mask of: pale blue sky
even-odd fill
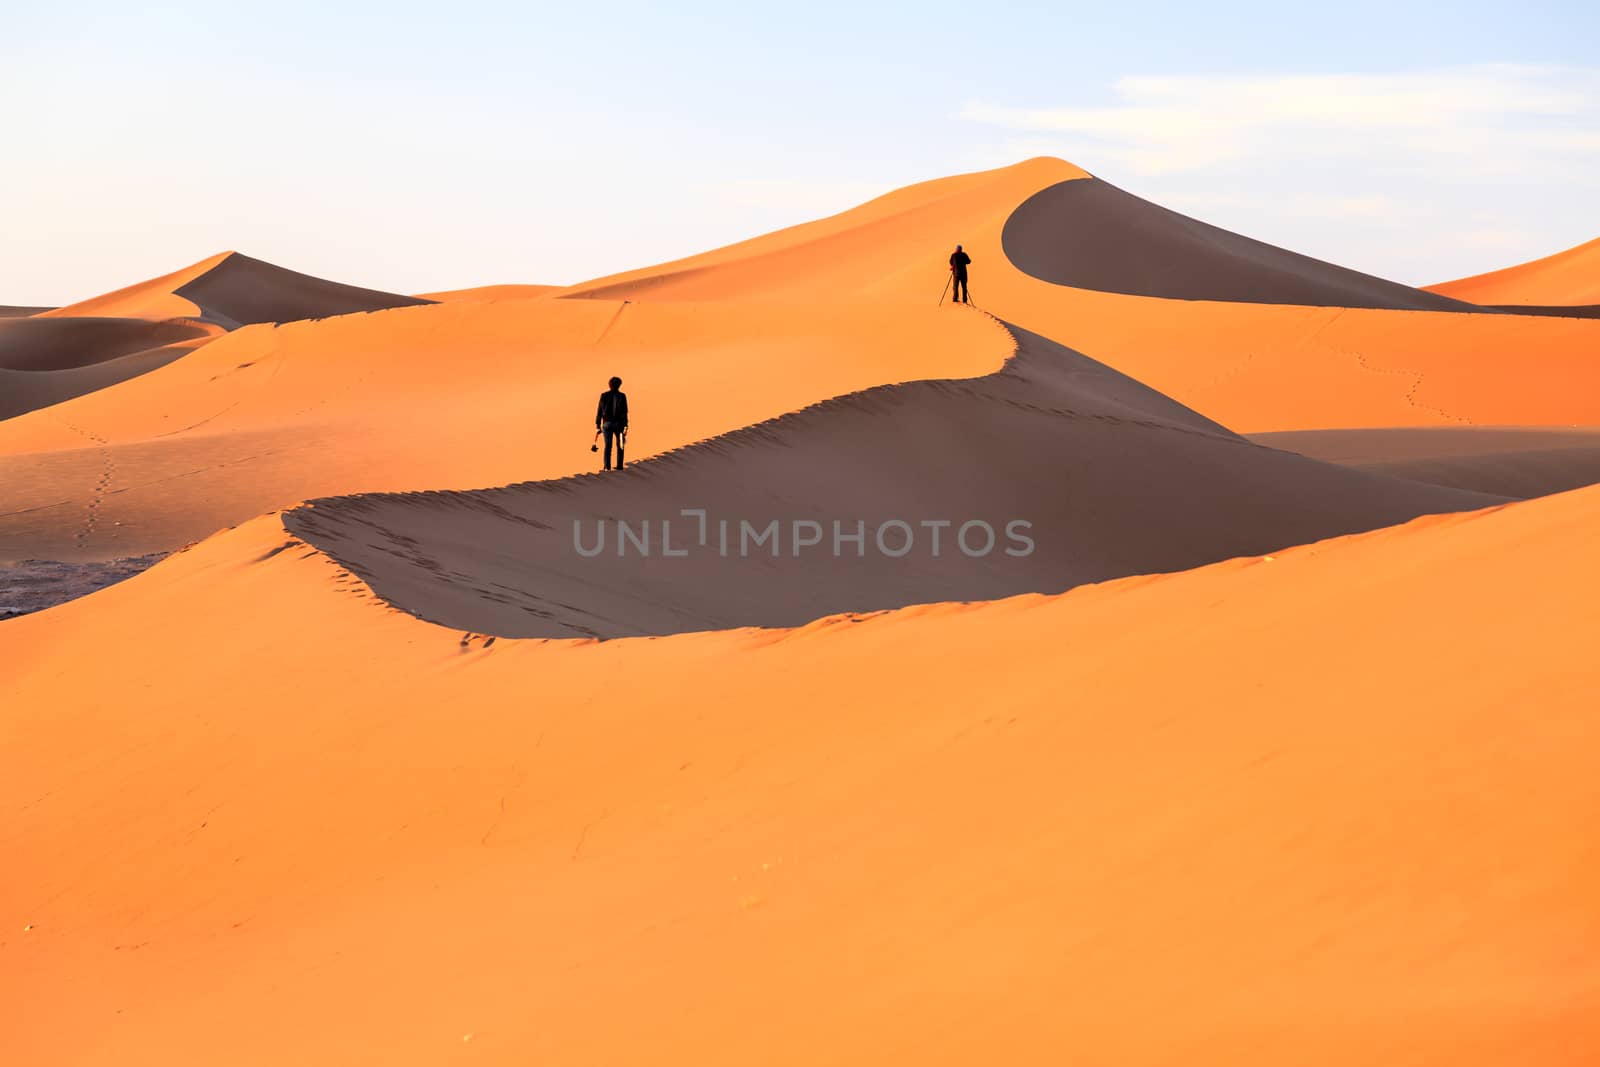
[[[677,3],[212,3],[65,3],[10,11],[0,49],[0,99],[6,103],[0,195],[7,211],[0,303],[62,303],[168,271],[227,247],[336,279],[404,292],[502,282],[566,282],[681,255],[840,209],[901,184],[1043,154],[1061,155],[1138,194],[1253,236],[1417,284],[1507,264],[1600,236],[1600,6],[1586,3],[1042,3]]]

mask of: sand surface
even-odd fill
[[[6,741],[0,752],[6,854],[29,877],[0,881],[0,993],[13,1008],[10,1054],[31,1065],[126,1063],[129,1048],[163,1062],[431,1063],[460,1056],[487,1063],[708,1063],[1587,1064],[1600,1049],[1600,967],[1591,951],[1600,885],[1592,832],[1600,781],[1593,773],[1596,602],[1598,489],[1188,571],[982,605],[933,607],[804,627],[598,643],[470,641],[384,608],[344,571],[263,517],[85,600],[0,625]]]
[[[0,986],[7,1064],[716,1064],[1575,1065],[1600,1059],[1600,854],[1596,851],[1600,486],[1515,501],[1591,478],[1600,416],[1600,319],[1473,310],[1256,304],[1251,298],[1430,304],[1435,298],[1258,246],[1117,194],[1088,214],[1054,209],[1108,195],[1070,163],[1045,159],[903,188],[845,213],[686,259],[561,289],[442,292],[436,304],[323,282],[229,254],[33,321],[186,322],[216,338],[144,372],[0,421],[0,565],[35,598],[156,565],[65,603],[0,622],[0,858]],[[909,557],[813,570],[800,559],[575,559],[562,520],[661,518],[698,506],[716,518],[1034,519],[1035,556]],[[1179,299],[1137,261],[1087,263],[1084,231],[1109,218],[1226,282],[1230,300]],[[629,471],[591,475],[594,399],[615,372],[633,401]],[[92,375],[150,349],[107,357],[68,345],[4,375]],[[967,245],[980,312],[937,300],[955,242]],[[1026,203],[1049,206],[1024,227],[1040,277],[1005,256]],[[554,641],[501,635],[663,635]],[[1134,274],[1137,293],[1086,289]]]

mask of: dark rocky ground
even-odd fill
[[[0,564],[0,621],[37,611],[90,593],[138,574],[165,557],[168,553],[154,553],[147,555],[100,562],[77,563],[43,560],[26,560],[11,564]]]

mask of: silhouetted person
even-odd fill
[[[609,381],[609,389],[600,395],[596,417],[596,429],[604,432],[604,470],[610,470],[614,438],[616,447],[616,468],[623,469],[625,439],[628,422],[628,407],[626,395],[619,390],[623,380],[613,376]]]
[[[958,244],[949,261],[953,277],[954,292],[953,297],[956,302],[970,303],[968,288],[968,279],[967,268],[972,258],[963,251],[962,246]]]

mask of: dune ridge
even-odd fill
[[[1054,284],[1099,291],[1173,299],[1400,310],[1470,311],[1471,305],[1303,256],[1212,226],[1140,199],[1098,178],[1061,182],[1044,188],[1016,207],[1006,221],[1000,240],[1009,262],[1025,273]]]
[[[855,393],[657,456],[622,472],[473,492],[381,494],[318,500],[284,514],[285,528],[332,557],[395,606],[453,629],[515,637],[617,637],[751,626],[794,626],[824,615],[940,601],[994,599],[1026,592],[1056,593],[1079,584],[1134,574],[1173,571],[1411,519],[1420,513],[1480,508],[1506,499],[1365,474],[1262,448],[1091,359],[999,322],[1016,350],[1001,370],[984,378],[900,383]],[[680,513],[687,506],[705,510],[708,528],[732,523],[730,545]],[[624,545],[618,522],[655,534],[655,550]],[[749,538],[777,523],[772,544],[750,551]],[[948,523],[940,549],[923,521]],[[832,539],[839,531],[868,538],[857,546]],[[680,558],[666,557],[674,525]],[[972,545],[954,540],[970,521]],[[879,530],[898,522],[885,543]]]
[[[428,303],[426,299],[382,292],[311,277],[230,250],[203,259],[180,270],[46,313],[39,317],[69,318],[91,316],[152,319],[193,318],[232,330],[247,324],[293,321]]]

